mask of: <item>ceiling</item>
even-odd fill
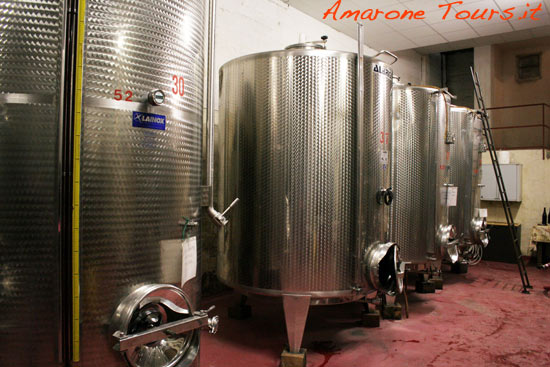
[[[379,9],[383,11],[425,10],[425,20],[395,20],[377,19],[373,21],[364,21],[366,43],[370,48],[394,51],[414,49],[422,53],[442,52],[456,49],[529,39],[537,37],[550,36],[550,0],[463,0],[463,5],[454,5],[446,20],[442,19],[448,7],[438,8],[440,4],[451,3],[458,0],[342,0],[338,13],[338,17],[347,10]],[[325,12],[335,4],[336,0],[283,0],[290,5],[337,30],[355,38],[357,34],[356,23],[353,18],[334,21],[330,16],[326,21],[322,19]],[[491,9],[501,11],[516,6],[512,20],[503,20],[496,16],[491,20],[457,20],[454,15],[458,12],[465,10],[473,12],[477,9]],[[536,13],[537,21],[528,18],[521,20],[517,19],[528,9],[536,8],[542,1],[542,11]]]

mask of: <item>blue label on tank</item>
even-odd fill
[[[133,112],[133,127],[144,128],[159,130],[166,130],[166,116],[140,112]]]

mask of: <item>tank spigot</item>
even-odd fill
[[[227,225],[229,221],[228,220],[225,216],[240,200],[239,198],[236,198],[231,204],[224,212],[220,213],[215,210],[211,205],[208,209],[208,211],[210,216],[217,225],[221,227]]]

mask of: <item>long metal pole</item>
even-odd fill
[[[357,280],[361,279],[361,260],[362,250],[364,243],[364,209],[363,205],[364,189],[364,74],[364,25],[358,22],[358,45],[357,68],[357,79],[356,83],[357,91],[357,101],[356,130],[357,137],[356,144],[357,196],[356,217],[356,243],[357,247],[356,251],[357,255]]]
[[[64,201],[64,160],[63,156],[64,150],[64,131],[66,100],[66,75],[67,69],[66,60],[67,54],[66,49],[67,45],[68,3],[63,1],[63,8],[62,43],[63,47],[61,53],[61,76],[59,81],[60,89],[59,94],[58,127],[58,147],[56,187],[58,188],[56,195],[57,209],[58,235],[57,239],[58,251],[58,268],[57,287],[59,294],[59,301],[57,305],[58,343],[57,353],[58,363],[63,363],[65,354],[64,342],[65,298],[66,293],[65,290],[64,264],[65,252],[64,230],[61,229],[65,219],[65,212],[63,207]]]
[[[208,36],[208,72],[207,107],[207,162],[206,185],[208,192],[208,214],[217,225],[222,226],[226,225],[228,222],[224,215],[228,212],[238,203],[239,199],[237,197],[228,208],[222,213],[218,212],[214,207],[214,170],[215,148],[215,137],[214,133],[215,125],[215,99],[214,95],[215,85],[215,38],[216,16],[216,0],[209,0],[209,7]]]
[[[214,74],[215,62],[214,54],[215,42],[216,4],[216,0],[209,0],[209,7],[208,40],[208,67],[207,71],[208,75],[207,102],[207,161],[206,184],[209,188],[209,207],[213,207],[213,195],[214,173],[214,129],[215,125],[214,98],[215,78]]]
[[[546,157],[545,150],[545,145],[546,147],[545,140],[545,104],[542,104],[542,144],[543,148],[542,150],[543,160],[545,160],[545,155]]]

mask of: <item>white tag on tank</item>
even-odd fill
[[[479,214],[477,215],[481,218],[487,218],[488,216],[488,209],[484,208],[486,209],[479,209]]]
[[[447,194],[447,206],[450,207],[455,207],[457,206],[458,196],[458,187],[448,187]]]
[[[181,254],[182,248],[182,241],[180,237],[179,239],[167,240],[160,241],[161,261],[161,283],[168,284],[177,284],[181,281],[182,258]]]
[[[186,238],[182,243],[182,267],[181,288],[190,280],[197,276],[197,237]]]
[[[381,151],[380,154],[380,163],[383,165],[387,165],[389,162],[389,155],[388,151]]]

